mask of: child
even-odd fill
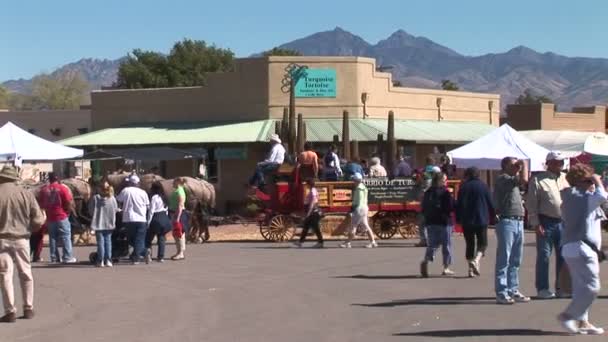
[[[112,267],[112,244],[111,239],[113,230],[115,229],[116,215],[118,208],[117,202],[114,196],[114,190],[107,181],[101,181],[97,187],[97,194],[89,201],[89,212],[92,213],[91,229],[95,231],[97,244],[97,267]]]

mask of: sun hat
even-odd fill
[[[5,165],[0,171],[0,178],[2,178],[12,180],[20,180],[19,175],[17,169],[14,167],[9,165]]]
[[[355,173],[352,177],[351,176],[352,180],[357,181],[362,181],[363,177],[362,174],[357,172],[358,173]]]
[[[279,135],[273,133],[273,134],[270,135],[269,141],[273,141],[278,143],[281,144],[282,142],[279,136]]]

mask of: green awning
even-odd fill
[[[259,121],[231,123],[224,122],[135,124],[124,127],[105,129],[63,140],[59,143],[70,146],[115,146],[138,145],[195,144],[216,144],[265,142],[274,131],[276,119],[260,120]],[[488,133],[497,127],[486,124],[473,122],[402,120],[395,120],[395,132],[397,140],[407,140],[419,143],[434,143],[457,144],[470,142]],[[342,120],[338,118],[332,119],[306,119],[307,139],[312,142],[331,142],[334,135],[342,136]],[[367,141],[376,141],[378,134],[383,134],[387,139],[387,119],[351,119],[349,123],[350,127],[350,140]]]

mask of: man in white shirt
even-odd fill
[[[265,175],[270,173],[276,171],[284,161],[285,153],[285,149],[282,144],[281,140],[277,134],[271,134],[269,141],[271,145],[271,150],[267,158],[263,161],[258,163],[256,167],[255,171],[253,175],[249,181],[249,185],[253,187],[264,186],[264,179]]]
[[[147,193],[143,190],[137,187],[140,181],[137,175],[133,174],[126,179],[128,186],[119,193],[116,199],[122,206],[122,217],[123,223],[127,230],[129,243],[134,249],[131,257],[133,264],[139,264],[144,256],[145,250],[145,240],[147,228],[147,213],[150,203]]]

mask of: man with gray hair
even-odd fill
[[[0,290],[2,294],[2,301],[4,305],[5,315],[0,318],[0,322],[7,323],[12,323],[16,321],[16,311],[14,295],[13,275],[15,265],[18,272],[23,300],[23,318],[31,320],[34,316],[34,283],[31,269],[29,239],[32,232],[40,229],[45,219],[44,215],[39,206],[33,193],[17,185],[16,182],[19,178],[17,170],[11,166],[5,166],[0,172],[0,224]]]

